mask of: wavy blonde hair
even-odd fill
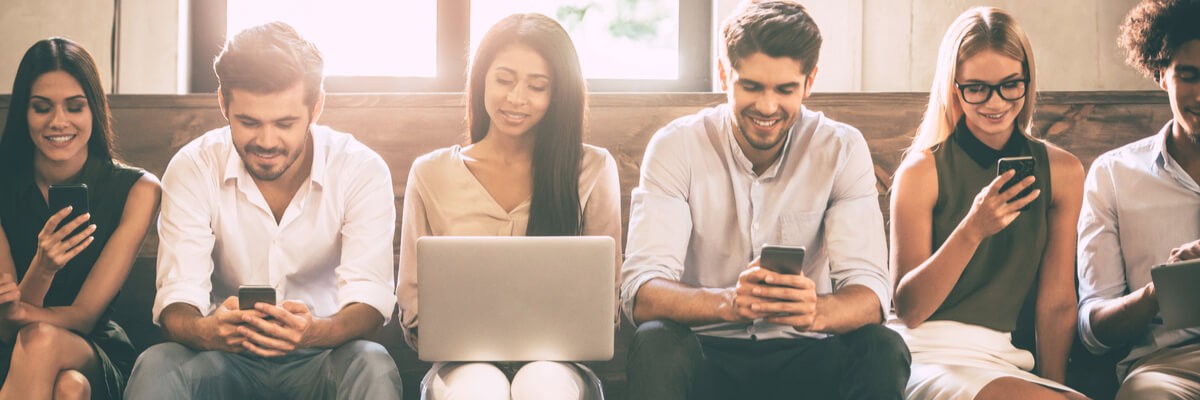
[[[964,12],[955,20],[946,33],[939,48],[938,59],[927,108],[912,144],[905,153],[910,154],[928,150],[944,142],[953,131],[964,112],[959,102],[955,81],[961,62],[985,50],[991,50],[1021,61],[1028,81],[1023,109],[1018,113],[1015,123],[1021,132],[1032,139],[1031,130],[1036,100],[1036,72],[1032,48],[1026,35],[1011,14],[1001,9],[992,7],[975,7]]]

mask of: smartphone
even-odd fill
[[[801,274],[802,270],[805,253],[805,248],[801,246],[788,246],[766,244],[762,246],[760,254],[760,265],[764,268],[778,273],[797,274]]]
[[[1000,191],[1002,192],[1017,184],[1027,177],[1032,176],[1036,165],[1036,160],[1030,156],[1021,156],[1017,157],[1008,157],[1000,158],[997,162],[997,175],[999,176],[1009,170],[1015,170],[1014,176],[1001,187]],[[1009,202],[1022,198],[1032,192],[1037,185],[1036,181],[1035,183],[1031,185],[1012,198]],[[1029,206],[1022,207],[1022,211],[1027,210]]]
[[[252,310],[257,303],[264,303],[276,305],[276,292],[273,287],[264,285],[241,285],[238,291],[239,309],[244,310]]]
[[[62,220],[56,228],[56,231],[76,218],[81,215],[89,212],[88,189],[87,184],[74,184],[50,185],[48,189],[48,202],[49,210],[51,214],[57,213],[67,206],[71,206],[72,210],[68,216]],[[72,237],[85,229],[88,225],[86,222],[78,226],[68,237]]]

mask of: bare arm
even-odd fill
[[[352,340],[365,339],[378,333],[383,324],[383,316],[371,306],[361,303],[351,303],[329,318],[315,318],[308,334],[298,345],[303,348],[334,348]]]
[[[1108,346],[1118,346],[1126,344],[1138,337],[1145,334],[1154,318],[1158,314],[1159,309],[1153,283],[1121,297],[1102,301],[1091,311],[1092,329],[1097,339]]]
[[[932,211],[938,193],[927,188],[937,187],[936,168],[931,154],[926,152],[909,158],[898,171],[891,204],[892,228],[892,263],[895,268],[893,279],[896,286],[895,302],[897,315],[909,328],[917,327],[931,316],[948,296],[982,240],[1007,226],[1020,214],[1020,208],[1036,199],[1041,191],[1035,190],[1025,197],[1008,203],[1016,194],[1033,183],[1033,177],[1029,177],[1000,194],[999,188],[1013,176],[1012,170],[999,176],[980,192],[968,214],[935,252],[932,246]]]
[[[15,263],[11,256],[11,249],[4,230],[0,228],[0,341],[10,343],[20,327],[12,321],[13,316],[18,316],[21,305],[20,293],[16,280]]]
[[[854,331],[866,325],[882,323],[882,317],[879,311],[881,307],[880,300],[874,291],[862,285],[849,285],[832,294],[818,296],[816,306],[816,317],[810,331],[837,334],[842,334]]]
[[[1082,203],[1084,170],[1079,160],[1065,151],[1048,145],[1054,189],[1049,212],[1049,236],[1040,271],[1036,310],[1036,331],[1039,372],[1043,377],[1065,384],[1068,355],[1075,333],[1077,313],[1077,302],[1074,284],[1076,233],[1076,228]]]
[[[633,309],[634,324],[660,319],[668,319],[689,326],[694,326],[738,320],[737,313],[733,307],[735,296],[734,288],[695,288],[677,281],[657,277],[643,284],[637,293],[637,306]]]

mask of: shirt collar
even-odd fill
[[[326,162],[328,139],[328,133],[323,130],[321,126],[310,124],[309,131],[313,141],[313,156],[312,169],[309,175],[309,180],[315,184],[323,187],[327,176],[326,167]],[[231,179],[245,180],[249,183],[251,178],[233,142],[231,128],[227,126],[225,134],[230,135],[228,139],[231,145],[231,150],[227,153],[224,171],[223,182],[227,182]]]
[[[1164,169],[1169,169],[1169,166],[1179,167],[1168,152],[1166,146],[1166,141],[1169,140],[1174,122],[1174,120],[1170,120],[1164,125],[1157,134],[1157,138],[1151,142],[1151,150],[1155,157],[1155,166]]]
[[[953,134],[958,145],[970,158],[983,168],[989,168],[995,165],[1000,158],[1020,155],[1022,148],[1026,145],[1027,140],[1022,132],[1014,127],[1013,133],[1003,147],[999,150],[993,149],[982,142],[972,134],[966,124],[965,117],[960,119]]]

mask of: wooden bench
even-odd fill
[[[436,149],[465,141],[464,98],[459,94],[402,94],[374,95],[330,94],[320,123],[352,134],[382,155],[391,168],[398,218],[409,168],[415,157]],[[1164,92],[1053,92],[1040,94],[1035,133],[1072,151],[1088,166],[1101,153],[1156,132],[1171,115]],[[208,130],[226,125],[213,94],[195,95],[110,95],[119,152],[127,162],[161,175],[173,154],[183,145]],[[628,221],[629,191],[638,184],[638,172],[646,144],[657,129],[674,119],[726,101],[723,93],[693,93],[685,94],[591,94],[590,105],[588,143],[607,148],[614,155],[620,170],[624,224]],[[868,141],[876,167],[878,187],[885,217],[892,175],[921,118],[928,96],[923,93],[856,93],[848,94],[816,94],[804,104],[861,130]],[[162,340],[162,335],[149,319],[154,297],[156,234],[151,232],[117,303],[115,319],[126,328],[140,350]],[[1112,373],[1112,358],[1095,358],[1076,348],[1073,361],[1071,383],[1099,398],[1110,397],[1115,383]],[[404,344],[394,318],[379,339],[395,357],[411,399],[423,373],[429,368]],[[625,398],[624,359],[632,329],[627,322],[618,336],[614,360],[591,365],[604,382],[608,399]],[[0,95],[0,120],[5,119],[10,98]],[[1032,332],[1018,332],[1014,341],[1031,343]]]

